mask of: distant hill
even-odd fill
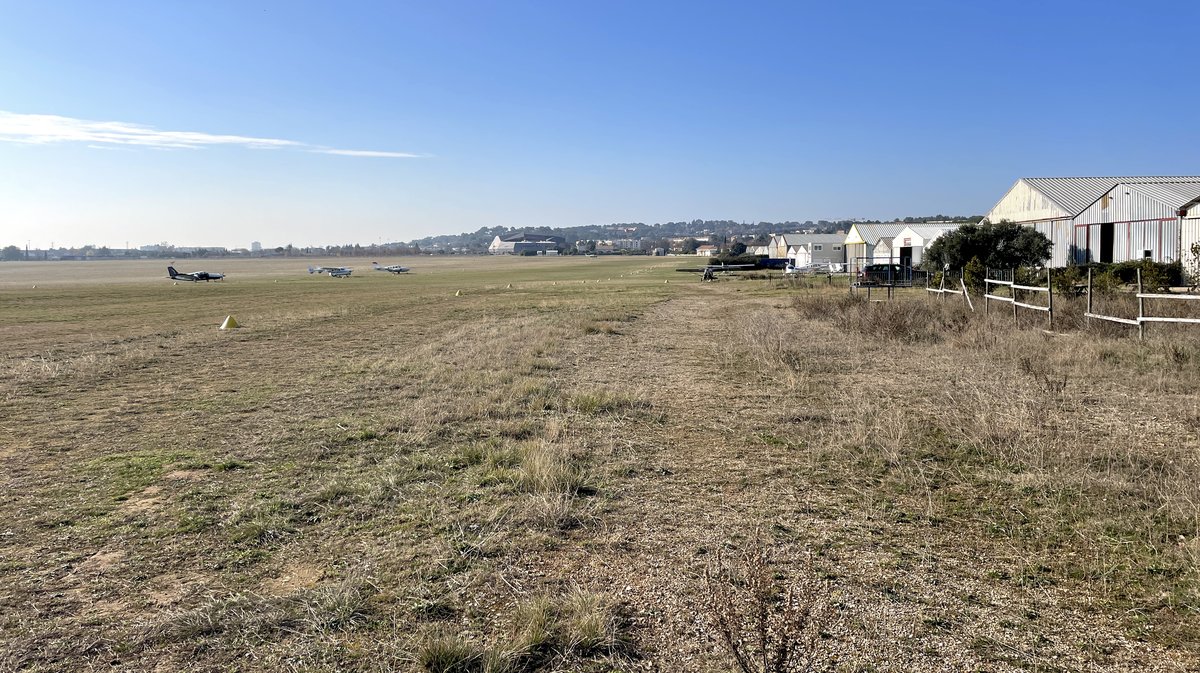
[[[485,252],[496,236],[506,237],[518,232],[564,237],[569,248],[579,241],[623,240],[636,240],[644,242],[644,247],[666,247],[659,244],[668,239],[683,237],[711,237],[717,240],[744,239],[784,232],[811,231],[815,233],[832,233],[839,230],[847,230],[853,223],[867,220],[758,222],[752,223],[723,220],[694,220],[649,224],[639,222],[567,227],[482,227],[476,231],[450,235],[431,236],[410,241],[407,246],[427,252],[437,251],[454,252]],[[899,218],[895,221],[909,224],[935,221],[978,222],[983,216],[950,216],[940,214],[932,216]]]

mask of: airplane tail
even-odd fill
[[[178,274],[176,270],[173,266],[168,266],[167,269],[170,278],[175,278]]]

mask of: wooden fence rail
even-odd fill
[[[1158,316],[1146,315],[1145,300],[1200,300],[1200,295],[1181,295],[1144,292],[1140,269],[1137,270],[1137,291],[1138,315],[1136,319],[1125,318],[1097,313],[1093,311],[1092,270],[1089,267],[1087,282],[1087,308],[1084,315],[1089,319],[1095,319],[1138,327],[1139,338],[1144,340],[1146,324],[1152,322],[1186,324],[1200,324],[1200,318],[1193,318]]]
[[[1047,268],[1046,273],[1046,287],[1017,284],[1013,279],[1008,281],[988,278],[984,279],[985,287],[984,298],[985,314],[989,313],[989,302],[994,301],[1011,304],[1014,322],[1018,322],[1018,307],[1046,313],[1048,328],[1053,331],[1053,315],[1054,311],[1053,302],[1052,271]],[[1045,293],[1047,297],[1047,305],[1035,304],[1020,300],[1019,292]],[[1012,296],[1008,297],[992,294],[992,285],[1009,287]]]
[[[960,289],[946,288],[946,277],[949,271],[943,271],[939,285],[937,288],[927,286],[927,292],[938,294],[944,302],[947,294],[962,295],[971,311],[974,311],[973,303],[970,298],[965,282],[964,274],[960,272],[959,284]]]

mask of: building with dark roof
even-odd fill
[[[488,249],[490,254],[512,254],[519,255],[544,254],[551,251],[556,252],[565,249],[566,243],[563,237],[550,235],[536,234],[522,232],[501,236],[496,236]]]

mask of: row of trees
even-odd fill
[[[497,227],[482,227],[474,232],[428,237],[410,242],[425,249],[443,249],[481,252],[486,249],[495,237],[518,232],[561,236],[568,241],[593,241],[613,239],[632,239],[653,241],[659,244],[642,248],[665,247],[663,241],[685,237],[716,239],[715,243],[720,246],[722,239],[729,241],[751,237],[762,240],[758,244],[764,244],[771,233],[803,231],[826,233],[847,230],[856,220],[779,221],[741,222],[726,220],[697,220],[648,224],[639,222],[552,228],[546,227],[523,228]],[[939,215],[926,217],[909,217],[895,222],[916,223],[935,220],[942,221],[952,220],[978,222],[983,216],[957,217]]]

